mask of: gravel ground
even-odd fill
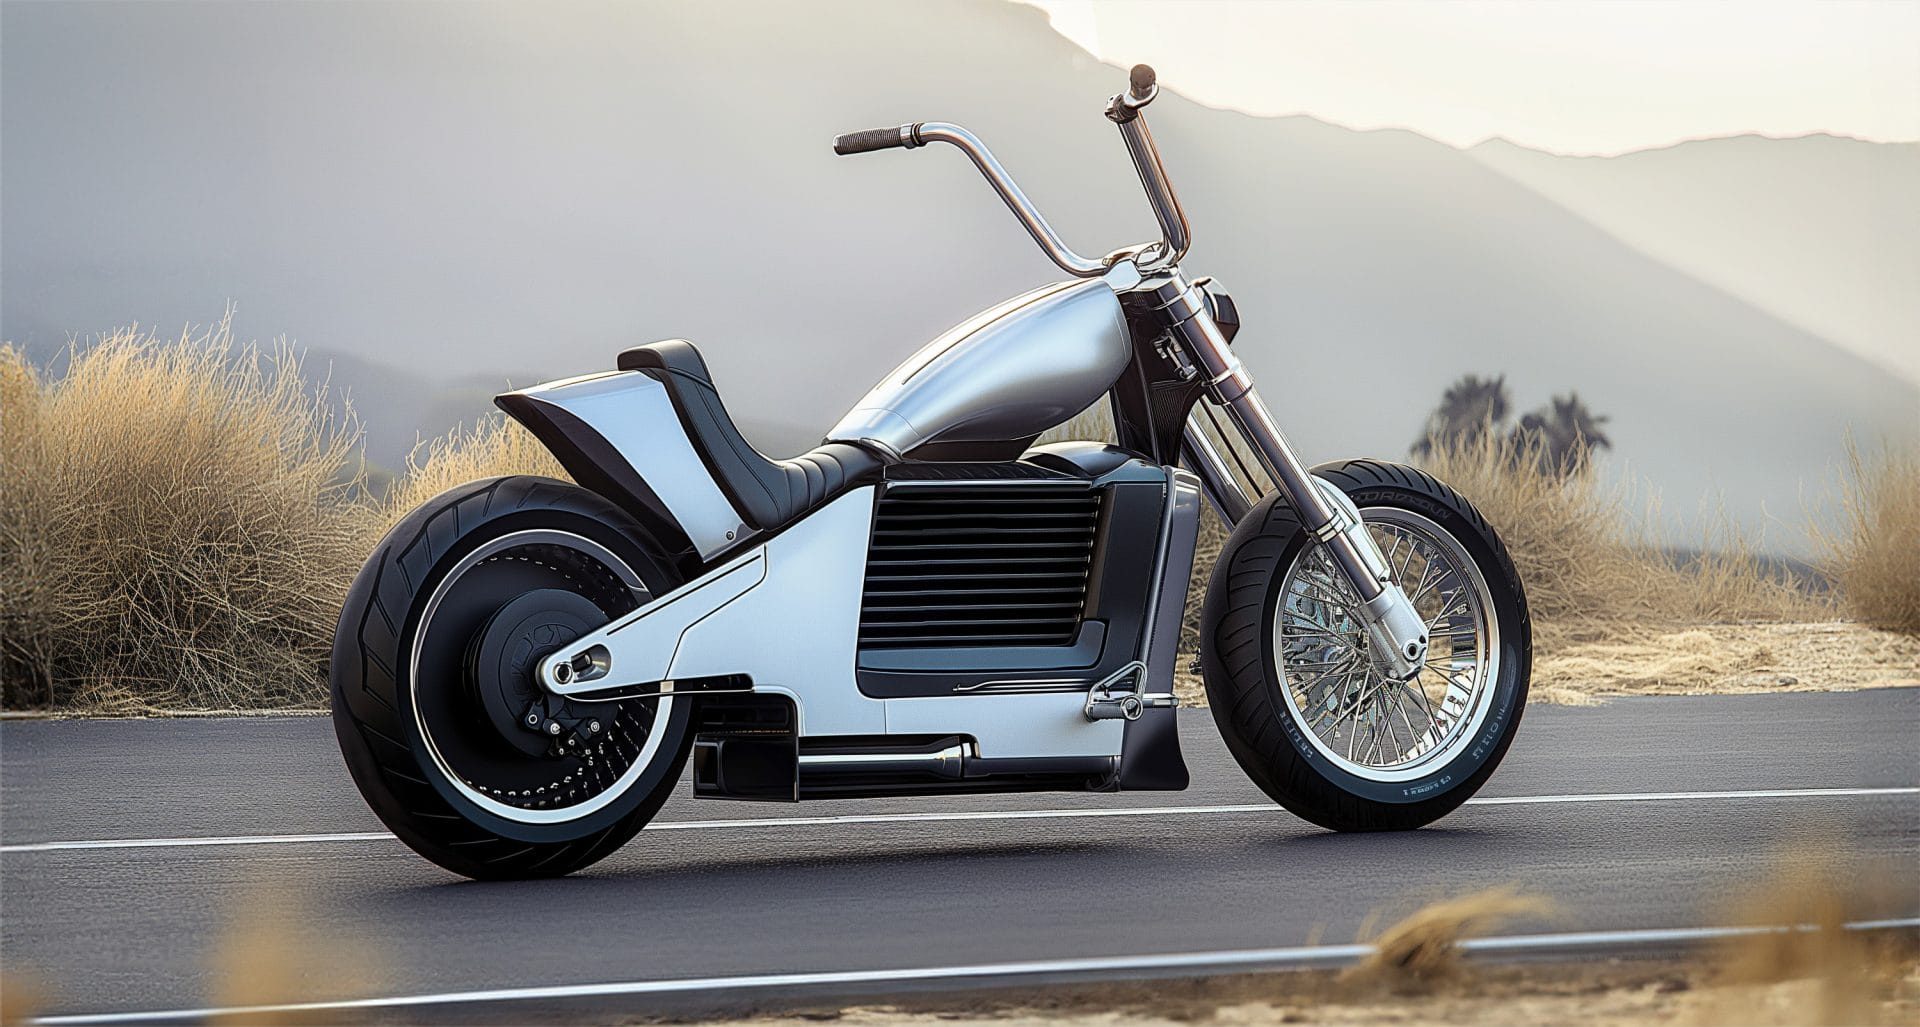
[[[1536,639],[1534,671],[1530,702],[1590,706],[1611,695],[1676,695],[1741,694],[1783,691],[1841,691],[1900,685],[1920,685],[1920,637],[1875,629],[1851,621],[1804,623],[1709,624],[1680,628],[1595,631],[1590,639],[1571,632],[1564,638]],[[1201,677],[1185,670],[1193,658],[1184,653],[1175,687],[1184,705],[1207,706]]]
[[[763,1018],[725,1021],[736,1027],[817,1027],[824,1022],[853,1027],[1189,1027],[1196,1025],[1317,1024],[1321,1025],[1418,1024],[1506,1027],[1576,1023],[1593,1027],[1692,1025],[1912,1024],[1920,1021],[1920,961],[1909,954],[1850,981],[1811,976],[1766,983],[1737,983],[1709,964],[1664,961],[1557,964],[1477,970],[1470,980],[1416,993],[1364,985],[1336,973],[1307,973],[1134,985],[1102,992],[1073,989],[910,1004],[811,1009]]]

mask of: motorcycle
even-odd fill
[[[1176,660],[1203,503],[1232,525],[1202,604],[1199,665],[1213,718],[1236,762],[1276,802],[1310,822],[1338,831],[1411,830],[1452,812],[1488,779],[1515,736],[1530,681],[1530,623],[1522,585],[1499,536],[1467,500],[1423,470],[1367,458],[1303,467],[1231,347],[1241,321],[1227,291],[1182,269],[1191,233],[1143,114],[1160,88],[1148,66],[1107,102],[1163,235],[1092,260],[1068,248],[980,139],[958,125],[929,122],[851,133],[834,140],[839,155],[944,144],[965,153],[1067,279],[1008,300],[947,331],[886,376],[810,452],[782,461],[761,456],[737,430],[696,347],[678,339],[624,351],[614,369],[506,393],[495,402],[550,449],[574,482],[518,475],[471,482],[429,500],[388,532],[354,581],[338,623],[330,670],[335,731],[357,787],[395,836],[435,864],[476,879],[559,875],[588,866],[630,840],[659,809],[691,763],[694,796],[764,801],[985,792],[1179,790],[1189,783],[1176,725]],[[1114,441],[1035,442],[1102,399],[1111,411]]]

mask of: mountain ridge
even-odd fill
[[[1794,324],[1914,384],[1920,384],[1920,224],[1920,143],[1881,143],[1823,134],[1776,140],[1748,133],[1604,159],[1556,157],[1514,146],[1477,147],[1468,152],[1518,183],[1547,197],[1636,249]]]
[[[1152,222],[1100,103],[1125,80],[1010,4],[945,0],[926,4],[842,3],[831,18],[774,7],[577,5],[566,19],[544,19],[509,5],[401,8],[219,6],[5,9],[6,223],[5,327],[190,319],[204,295],[239,297],[250,325],[441,378],[537,363],[544,379],[608,367],[618,349],[649,338],[687,336],[701,346],[734,415],[823,430],[891,365],[973,311],[1058,277],[964,160],[942,148],[834,159],[824,145],[836,132],[913,120],[954,119],[981,133],[1069,242],[1094,253],[1146,235]],[[1917,394],[1828,342],[1651,256],[1470,154],[1403,129],[1359,133],[1304,116],[1264,120],[1196,106],[1169,88],[1150,116],[1196,230],[1191,272],[1220,276],[1248,320],[1238,346],[1296,445],[1309,458],[1404,452],[1445,383],[1463,371],[1507,372],[1523,406],[1575,387],[1614,422],[1619,454],[1670,492],[1689,498],[1723,483],[1741,511],[1785,506],[1840,458],[1845,432],[1900,431]],[[116,77],[75,83],[61,72],[83,56]],[[98,159],[106,140],[144,155],[135,168]],[[46,109],[21,109],[22,85],[45,97]],[[771,104],[806,80],[805,102]],[[932,52],[898,44],[939,38]]]
[[[1803,140],[1830,140],[1837,143],[1853,143],[1871,147],[1906,148],[1920,148],[1920,140],[1875,140],[1838,132],[1814,131],[1784,135],[1777,135],[1756,131],[1741,131],[1684,138],[1670,143],[1636,148],[1615,153],[1566,153],[1529,145],[1496,135],[1466,147],[1454,147],[1468,153],[1484,148],[1508,148],[1542,156],[1574,161],[1611,161],[1676,150],[1696,145],[1748,140],[1764,143],[1793,142]]]

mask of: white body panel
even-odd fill
[[[764,580],[766,573],[765,549],[755,549],[647,605],[648,617],[634,618],[611,629],[619,635],[620,653],[629,656],[619,672],[625,680],[650,682],[696,675],[685,671],[676,673],[675,666],[685,636],[710,615],[741,597]]]
[[[856,675],[856,644],[875,488],[867,486],[842,496],[770,541],[600,631],[584,636],[548,659],[558,663],[599,644],[612,656],[608,678],[579,685],[550,687],[558,694],[659,680],[741,674],[750,678],[756,691],[786,694],[796,701],[801,736],[962,733],[976,739],[981,757],[1116,756],[1121,752],[1123,721],[1088,721],[1083,713],[1084,693],[986,695],[878,700],[859,691]]]
[[[672,678],[747,673],[757,691],[785,692],[797,701],[801,735],[886,733],[885,705],[859,693],[855,677],[856,642],[875,489],[868,486],[844,495],[762,546],[767,572],[764,580],[713,615],[688,624],[672,661]],[[615,650],[613,674],[627,680]],[[684,617],[662,611],[677,623]]]
[[[646,484],[687,534],[702,557],[709,557],[727,547],[744,529],[743,519],[713,480],[689,439],[663,384],[640,372],[608,372],[547,383],[513,393],[545,406],[556,407],[586,424],[606,440],[631,472]]]

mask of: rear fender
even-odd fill
[[[561,380],[496,396],[494,403],[538,438],[578,484],[606,497],[641,521],[690,575],[747,534],[742,517],[718,487],[689,440],[663,384],[643,373],[614,371]]]

